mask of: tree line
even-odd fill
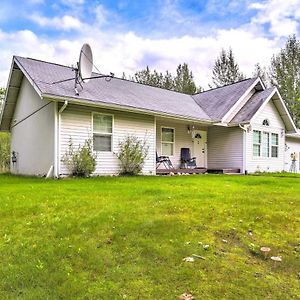
[[[273,55],[269,67],[261,66],[258,62],[254,67],[252,76],[261,78],[266,87],[273,86],[277,87],[291,114],[296,124],[300,127],[300,42],[295,35],[289,36],[284,46],[278,53]],[[127,76],[123,72],[123,79],[131,80],[136,82],[189,94],[194,94],[203,90],[200,86],[197,86],[194,80],[194,76],[187,63],[178,64],[175,76],[168,71],[164,73],[154,70],[153,71],[147,66],[146,68],[136,72],[133,76]],[[215,88],[234,83],[246,78],[245,74],[241,71],[231,48],[227,50],[222,49],[219,55],[215,60],[213,67],[210,88]]]

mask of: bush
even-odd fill
[[[123,141],[119,142],[119,152],[117,155],[118,159],[120,160],[121,174],[126,175],[138,175],[142,170],[145,160],[147,156],[149,147],[146,144],[146,140],[143,141],[138,139],[136,136],[130,136],[128,135]]]
[[[93,152],[91,139],[86,140],[83,146],[79,145],[79,147],[75,150],[71,139],[70,138],[68,149],[64,155],[61,160],[66,166],[68,170],[73,176],[82,177],[87,177],[92,174],[95,170],[96,166],[96,156]]]
[[[9,170],[10,164],[10,138],[8,133],[0,133],[0,172],[4,172]]]

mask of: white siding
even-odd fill
[[[179,168],[180,166],[181,154],[181,148],[190,148],[191,152],[191,155],[194,156],[193,149],[193,141],[190,133],[187,132],[187,129],[188,125],[184,123],[179,123],[166,119],[164,120],[158,120],[156,123],[156,150],[159,156],[162,155],[161,150],[161,128],[164,127],[174,128],[175,132],[174,152],[174,156],[170,156],[170,160],[171,160],[174,167],[175,168]],[[197,129],[206,130],[202,127],[194,127]]]
[[[112,152],[97,152],[97,164],[95,174],[106,175],[118,174],[120,170],[119,166],[119,162],[115,154],[118,152],[118,147],[119,141],[123,140],[128,134],[132,134],[143,140],[145,138],[146,138],[149,149],[148,155],[143,170],[143,174],[155,174],[155,151],[154,147],[155,143],[155,136],[154,132],[155,126],[154,117],[140,114],[121,112],[111,110],[97,109],[90,109],[78,106],[69,105],[63,113],[61,117],[60,134],[60,157],[62,157],[66,151],[71,137],[74,144],[74,146],[83,145],[86,139],[92,138],[92,112],[97,112],[111,114],[113,115],[114,124],[113,129],[113,145]],[[69,173],[61,161],[60,174],[64,175]]]
[[[47,103],[46,101],[40,99],[38,95],[26,78],[24,76],[21,86],[13,118],[13,124],[17,124],[16,126],[11,129],[11,151],[17,152],[17,163],[11,167],[11,172],[16,173],[30,175],[45,175],[54,163],[54,104],[51,103],[36,113],[29,117],[29,115]],[[28,116],[28,118],[22,122],[18,124],[17,123]]]
[[[296,172],[299,173],[300,173],[300,139],[286,137],[286,146],[287,146],[285,154],[285,171],[289,172],[291,165],[292,161],[291,156],[291,154],[295,152],[298,153],[298,159],[296,162]]]
[[[218,126],[208,128],[208,133],[207,145],[208,153],[208,169],[216,169],[235,168],[239,168],[243,173],[243,131],[238,127],[230,128]]]
[[[246,170],[251,173],[259,171],[260,172],[278,172],[284,170],[285,140],[284,133],[285,126],[277,110],[272,101],[269,101],[263,109],[251,123],[252,131],[246,134]],[[257,157],[253,156],[253,130],[257,130],[272,133],[277,133],[279,138],[278,158],[267,157]],[[263,126],[262,123],[264,119],[268,119],[270,123],[270,126]]]

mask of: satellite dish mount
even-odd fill
[[[94,64],[93,63],[93,56],[91,48],[89,44],[86,43],[82,46],[79,57],[79,61],[76,66],[71,69],[76,72],[75,73],[75,78],[71,78],[54,82],[51,84],[55,84],[64,82],[69,81],[75,79],[74,86],[75,95],[79,96],[78,85],[82,88],[80,89],[83,90],[83,83],[87,83],[90,79],[103,78],[107,79],[105,81],[109,81],[114,77],[114,73],[110,73],[110,75],[100,75],[91,77]],[[99,73],[101,72],[96,68]]]

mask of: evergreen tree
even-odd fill
[[[231,47],[227,53],[223,48],[218,58],[216,59],[215,64],[213,68],[213,78],[212,76],[213,84],[217,87],[223,86],[225,85],[234,83],[241,80],[245,78],[245,76],[240,72],[238,64],[236,63]]]
[[[176,91],[188,94],[194,94],[202,88],[197,89],[194,81],[192,72],[189,70],[188,66],[185,62],[183,65],[179,64],[176,72],[176,76],[173,76],[168,70],[164,74],[155,70],[151,71],[148,65],[146,68],[136,72],[133,77],[129,77],[128,79],[136,82],[153,86]],[[123,72],[122,78],[127,79],[127,75]]]
[[[258,62],[256,65],[255,63],[255,68],[253,73],[253,77],[260,77],[265,86],[267,87],[271,84],[269,84],[269,80],[266,68],[261,66]]]
[[[289,37],[285,45],[278,54],[273,56],[271,60],[270,74],[271,82],[272,84],[276,85],[289,109],[295,122],[300,126],[300,42],[294,35]]]
[[[0,132],[0,172],[7,171],[8,171],[10,163],[10,139],[9,134],[4,132]],[[0,116],[2,112],[2,110],[4,107],[4,99],[6,90],[4,88],[0,88]]]
[[[160,87],[162,86],[161,78],[162,76],[155,70],[152,72],[149,67],[148,65],[146,68],[147,69],[144,69],[135,73],[134,77],[134,81],[138,82],[139,83],[145,84],[153,86]]]
[[[165,74],[162,79],[162,87],[169,90],[174,90],[174,79],[172,75],[169,71],[166,71]]]
[[[4,88],[0,88],[0,116],[2,111],[2,110],[4,106],[4,99],[6,90]]]
[[[179,64],[176,71],[177,75],[174,79],[174,90],[187,94],[193,94],[197,92],[197,88],[194,81],[192,72],[189,70],[188,66],[185,62],[183,65]]]

